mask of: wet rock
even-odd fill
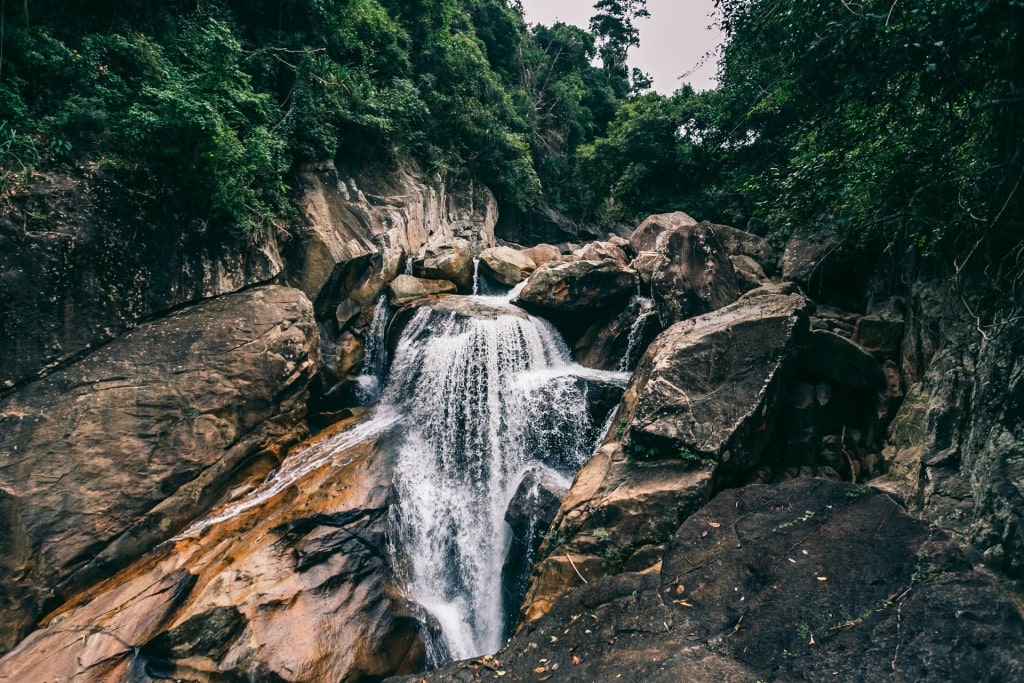
[[[810,345],[801,358],[801,366],[806,370],[836,383],[847,387],[880,389],[886,385],[886,376],[881,366],[872,354],[855,343],[834,333],[822,330],[814,330],[811,335]]]
[[[511,543],[502,570],[502,591],[505,614],[515,614],[519,607],[525,594],[530,574],[543,536],[548,530],[567,488],[567,483],[554,473],[536,468],[527,471],[512,498],[504,517],[511,530]]]
[[[357,437],[361,426],[348,422],[290,453],[276,476],[250,495],[216,509],[214,515],[54,613],[0,662],[0,680],[147,680],[151,679],[220,680],[376,680],[394,673],[410,673],[423,665],[425,631],[419,610],[404,599],[391,579],[387,545],[391,461],[378,436]]]
[[[514,286],[524,279],[537,268],[537,263],[523,251],[504,246],[485,249],[480,255],[480,268],[483,273],[508,286]]]
[[[445,280],[454,282],[463,293],[470,293],[472,289],[473,275],[473,259],[470,243],[463,239],[458,239],[448,244],[429,248],[420,266],[420,278],[436,280]]]
[[[645,251],[656,251],[656,243],[658,238],[663,232],[695,226],[698,222],[689,215],[682,212],[651,215],[642,222],[629,237],[629,241],[634,253],[639,254]]]
[[[607,307],[622,306],[635,291],[638,282],[636,273],[618,261],[608,259],[601,261],[579,261],[564,263],[549,263],[537,269],[531,276],[519,296],[518,301],[526,308],[548,314],[571,313],[599,310]]]
[[[275,286],[250,290],[199,304],[162,320],[143,325],[92,354],[0,401],[0,486],[0,538],[12,538],[0,580],[0,650],[9,649],[43,611],[56,606],[82,588],[108,576],[170,536],[209,507],[247,464],[262,459],[279,460],[284,446],[302,433],[308,382],[320,365],[318,336],[310,302],[299,290]]]
[[[389,302],[392,306],[399,307],[429,296],[445,293],[455,293],[457,289],[456,284],[449,281],[425,279],[403,274],[396,277],[388,287],[389,295]]]
[[[524,605],[523,616],[530,620],[543,614],[568,587],[609,574],[647,569],[658,564],[661,546],[679,523],[708,500],[714,482],[755,467],[768,445],[783,409],[782,397],[807,334],[807,300],[799,294],[787,296],[766,293],[752,300],[738,302],[712,313],[678,323],[657,336],[638,365],[610,431],[599,450],[577,476],[552,525],[550,541],[543,546]]]
[[[832,680],[851,683],[869,680],[1017,680],[1024,675],[1018,649],[1024,626],[1012,600],[990,574],[973,571],[942,532],[907,515],[890,497],[871,489],[821,480],[798,479],[774,487],[754,486],[724,491],[677,528],[659,571],[602,578],[572,589],[542,618],[526,624],[494,658],[508,680],[611,681],[769,681]],[[416,678],[424,682],[478,681],[470,665],[456,663]]]
[[[652,300],[640,297],[633,297],[628,305],[620,312],[606,316],[594,322],[574,344],[576,359],[581,365],[604,370],[630,370],[660,330],[657,321]]]
[[[661,324],[665,327],[684,319],[720,308],[736,300],[741,295],[732,264],[708,222],[692,226],[686,226],[662,232],[656,239],[656,250],[665,257],[653,272],[651,283],[652,294]]]

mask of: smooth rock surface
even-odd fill
[[[648,216],[633,232],[629,238],[630,245],[636,254],[646,251],[655,251],[657,239],[664,232],[697,225],[698,221],[684,212],[665,213]]]
[[[444,293],[454,293],[458,290],[454,282],[442,280],[430,280],[403,274],[397,276],[388,287],[390,305],[397,307],[403,306],[421,298]]]
[[[609,258],[620,262],[625,265],[629,264],[629,259],[623,249],[609,241],[590,242],[573,253],[581,260],[600,261]]]
[[[884,371],[873,355],[856,343],[829,331],[821,330],[814,330],[811,335],[809,347],[800,360],[803,368],[828,380],[848,387],[881,389],[886,383]]]
[[[420,266],[420,276],[425,279],[442,280],[447,280],[455,283],[461,292],[470,293],[472,289],[473,275],[473,259],[470,242],[463,239],[457,239],[449,244],[429,248]]]
[[[693,226],[684,226],[664,231],[656,239],[655,250],[666,258],[657,262],[651,278],[651,290],[661,325],[666,328],[675,322],[720,308],[736,300],[741,293],[732,264],[709,223],[704,222]]]
[[[606,259],[602,261],[578,261],[563,263],[549,263],[539,268],[530,276],[526,285],[520,293],[518,300],[525,307],[545,313],[574,313],[597,310],[618,304],[622,305],[635,292],[638,280],[637,273],[614,259]]]
[[[237,473],[256,458],[279,460],[284,446],[302,435],[308,382],[320,365],[318,336],[310,301],[298,290],[271,285],[208,301],[131,331],[92,354],[0,401],[0,478],[0,538],[7,547],[0,568],[0,650],[16,643],[43,610],[54,607],[77,591],[108,576],[170,536],[212,505]]]
[[[210,517],[49,616],[39,628],[0,661],[0,681],[243,680],[288,681],[366,681],[397,673],[408,673],[423,665],[426,629],[417,619],[419,612],[393,583],[387,542],[391,462],[379,432],[350,421],[291,451],[278,473],[247,496],[215,509]]]
[[[537,268],[537,263],[523,250],[519,250],[504,246],[488,248],[480,253],[480,265],[483,272],[503,284],[509,286],[514,286],[524,279]]]

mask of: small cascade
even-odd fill
[[[447,658],[460,659],[498,650],[505,630],[501,585],[502,566],[510,540],[504,513],[526,470],[543,464],[570,477],[589,456],[593,438],[584,387],[571,373],[568,350],[551,326],[504,303],[507,297],[473,297],[470,301],[485,309],[483,313],[463,314],[421,308],[408,323],[399,342],[381,405],[405,416],[406,431],[397,458],[395,483],[399,501],[395,526],[402,551],[408,559],[407,590],[441,625]]]
[[[472,295],[477,296],[479,293],[479,270],[480,258],[476,256],[473,260],[473,270],[472,291]]]
[[[405,259],[404,268],[404,274],[409,275],[414,275],[414,260],[412,255],[410,255]]]
[[[618,365],[618,372],[628,372],[634,367],[637,360],[636,356],[642,339],[647,321],[655,312],[652,300],[637,293],[631,300],[623,315],[634,318],[627,337],[627,348]]]
[[[391,311],[386,295],[381,295],[376,304],[369,328],[367,330],[364,341],[364,356],[356,376],[357,386],[356,393],[360,403],[364,405],[376,401],[379,397],[387,362],[387,353],[385,341],[386,327],[391,315]]]

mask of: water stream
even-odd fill
[[[505,625],[501,592],[502,565],[510,540],[504,513],[526,470],[541,463],[570,477],[589,456],[594,430],[589,417],[584,386],[579,380],[564,343],[550,325],[509,305],[509,297],[466,297],[481,306],[478,316],[420,308],[408,324],[400,340],[381,404],[406,415],[406,429],[398,457],[395,483],[399,500],[395,527],[409,564],[408,590],[440,623],[448,656],[458,659],[495,651],[500,647]]]

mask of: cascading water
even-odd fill
[[[357,383],[357,397],[362,404],[372,403],[379,398],[387,362],[387,352],[385,342],[385,335],[386,327],[391,315],[391,311],[386,295],[381,295],[376,304],[371,322],[365,336],[364,345],[364,356],[355,379]]]
[[[627,338],[627,348],[620,361],[617,369],[622,372],[629,372],[635,364],[636,360],[635,356],[642,339],[647,320],[655,313],[652,300],[639,294],[639,290],[622,314],[624,316],[632,316],[633,320]]]
[[[504,628],[501,587],[502,564],[510,541],[504,511],[527,469],[541,463],[571,476],[590,454],[592,432],[584,389],[574,375],[558,370],[569,366],[569,353],[555,331],[546,323],[506,304],[511,297],[466,297],[484,310],[465,314],[420,308],[408,323],[399,342],[382,403],[405,416],[406,429],[396,464],[396,486],[399,501],[395,529],[409,563],[408,590],[441,624],[446,655],[458,659],[495,651],[500,647]]]
[[[473,295],[479,295],[479,270],[480,258],[477,257],[473,259],[473,269],[472,292]]]

